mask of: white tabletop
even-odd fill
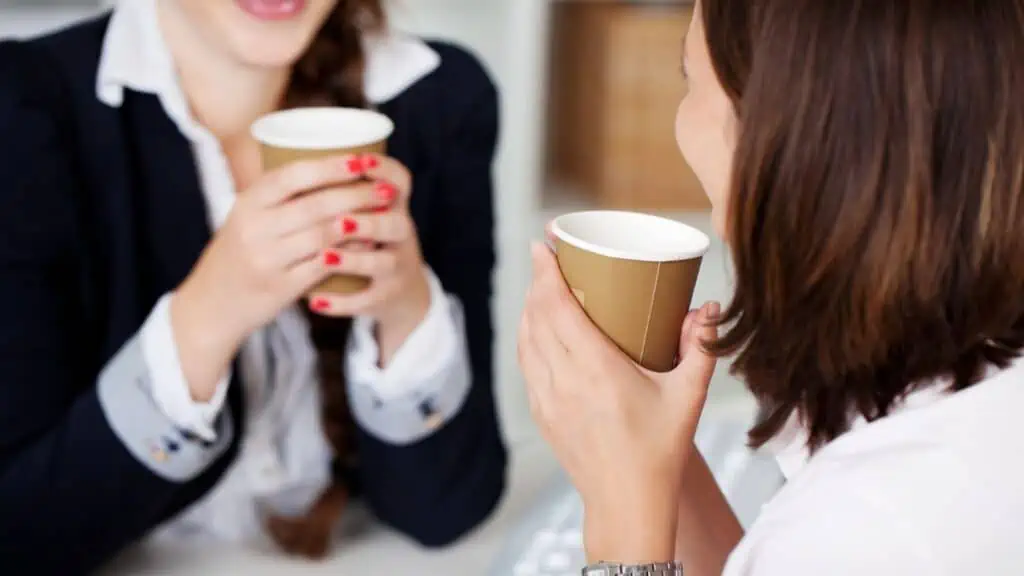
[[[492,565],[518,523],[554,479],[559,477],[558,466],[550,452],[540,441],[529,441],[511,450],[509,483],[502,503],[494,515],[478,529],[450,548],[434,551],[427,551],[405,538],[368,520],[346,534],[342,534],[330,558],[322,562],[308,562],[291,559],[279,553],[217,545],[204,546],[150,546],[134,550],[102,573],[107,576],[145,575],[176,576],[235,575],[255,576],[274,575],[303,576],[325,575],[338,576],[378,574],[395,575],[484,576],[491,570]]]

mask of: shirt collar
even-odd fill
[[[121,0],[114,9],[104,40],[97,77],[97,97],[109,106],[117,107],[121,105],[125,89],[158,95],[163,99],[180,92],[173,63],[163,38],[157,18],[156,0]],[[440,56],[425,43],[417,38],[393,31],[364,36],[363,41],[366,52],[366,69],[364,87],[368,100],[375,105],[385,102],[397,96],[440,66]]]

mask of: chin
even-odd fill
[[[337,0],[178,0],[173,4],[184,17],[186,26],[197,32],[207,44],[227,53],[236,62],[255,67],[283,67],[295,63],[307,49],[335,5]]]
[[[259,68],[275,68],[292,66],[306,51],[315,33],[301,35],[276,33],[247,37],[236,37],[229,40],[231,45],[230,49],[237,61],[247,66]]]

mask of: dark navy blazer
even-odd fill
[[[236,456],[244,422],[242,385],[231,383],[227,408],[235,424],[234,442],[197,478],[177,483],[155,474],[131,453],[112,430],[96,391],[103,368],[136,334],[158,298],[185,279],[211,235],[191,147],[164,112],[155,96],[127,91],[123,107],[111,108],[96,99],[96,74],[108,18],[104,17],[34,41],[0,43],[0,574],[77,574],[92,570],[209,492]],[[477,61],[456,47],[434,43],[443,61],[438,69],[380,109],[397,124],[388,150],[415,174],[411,208],[426,259],[447,291],[462,301],[474,382],[461,413],[432,436],[409,446],[391,446],[361,431],[358,446],[365,498],[380,519],[427,546],[446,545],[478,524],[496,505],[504,488],[506,457],[495,412],[492,370],[491,274],[495,263],[492,170],[497,134],[498,103],[495,88]]]

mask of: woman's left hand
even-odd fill
[[[424,318],[430,305],[430,290],[414,223],[409,212],[412,177],[407,168],[393,158],[370,154],[357,157],[366,178],[375,183],[375,190],[380,197],[382,207],[375,211],[340,215],[338,223],[347,244],[343,248],[326,250],[323,256],[325,262],[333,271],[367,276],[372,280],[368,289],[351,295],[317,293],[310,296],[310,306],[315,313],[335,317],[368,316],[376,319],[378,336],[382,350],[398,347]]]
[[[529,293],[519,335],[519,361],[526,377],[532,413],[583,499],[586,510],[586,545],[591,559],[625,562],[656,562],[672,560],[678,497],[683,468],[692,450],[693,438],[716,361],[701,344],[715,338],[714,320],[720,311],[717,303],[710,303],[687,317],[682,332],[679,366],[670,373],[660,374],[641,368],[625,355],[590,321],[564,282],[554,255],[544,246],[533,247],[534,280]]]

